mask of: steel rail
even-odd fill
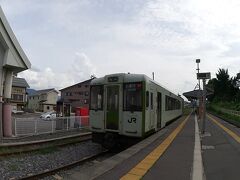
[[[56,147],[61,147],[77,143],[87,141],[92,139],[92,135],[90,134],[86,134],[78,136],[77,136],[70,138],[56,139],[58,140],[52,141],[54,140],[42,142],[41,141],[38,145],[36,142],[30,143],[28,143],[24,145],[23,144],[24,148],[29,148],[31,149],[27,149],[20,151],[16,151],[4,153],[0,153],[0,157],[7,156],[22,154],[27,154],[25,153],[33,152],[48,148],[53,146]],[[71,140],[76,139],[79,138],[79,140],[78,141],[68,142],[56,144],[51,146],[52,145],[48,143],[51,143],[63,140]],[[19,147],[19,145],[15,145],[17,146],[12,146],[9,148],[14,148],[12,149]],[[31,148],[32,146],[32,150]],[[48,145],[49,144],[49,147]]]
[[[19,178],[22,180],[34,180],[46,177],[52,175],[53,175],[60,171],[64,170],[68,170],[80,165],[88,161],[91,161],[95,159],[108,153],[110,151],[106,150],[101,152],[100,153],[89,156],[77,161],[75,161],[66,165],[64,165],[60,167],[55,168],[50,170],[48,169],[43,172],[37,174],[31,175],[24,177]]]

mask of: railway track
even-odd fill
[[[67,170],[71,169],[77,166],[81,165],[86,162],[94,160],[99,157],[106,155],[109,151],[107,150],[105,150],[101,152],[84,158],[79,160],[62,166],[57,168],[51,169],[52,170],[47,169],[43,172],[38,173],[38,174],[29,175],[25,177],[19,178],[22,180],[33,180],[43,178],[48,176],[53,175],[60,171]]]
[[[61,147],[73,144],[75,143],[87,141],[92,139],[92,137],[91,133],[87,133],[72,137],[57,138],[48,140],[35,141],[23,143],[24,142],[12,144],[8,145],[10,146],[5,145],[1,145],[0,148],[5,148],[8,150],[5,152],[0,152],[0,158],[2,155],[2,157],[27,153],[36,151],[50,147]]]

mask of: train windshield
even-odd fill
[[[102,110],[103,108],[103,86],[92,86],[91,89],[91,95],[90,100],[91,98],[90,105],[90,109],[93,110]]]
[[[124,84],[124,111],[142,111],[142,83],[127,83],[129,84]]]

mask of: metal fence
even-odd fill
[[[220,112],[221,110],[223,113],[232,114],[230,115],[240,116],[240,111],[236,111],[222,108],[220,108]]]
[[[36,135],[48,133],[54,133],[60,131],[66,131],[79,128],[88,128],[89,126],[89,116],[73,116],[69,117],[58,117],[54,119],[46,120],[38,118],[14,118],[13,121],[13,132],[15,136]]]

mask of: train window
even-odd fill
[[[151,109],[153,109],[153,93],[151,93]]]
[[[118,110],[119,106],[119,87],[117,86],[110,86],[108,87],[107,88],[107,110]]]
[[[149,105],[149,91],[146,91],[146,106],[148,109]]]
[[[180,101],[172,97],[166,96],[165,97],[165,109],[166,111],[171,110],[176,110],[181,108],[181,104]]]
[[[123,103],[124,107],[124,111],[142,111],[142,83],[126,83],[128,84],[124,84],[124,101]]]
[[[103,87],[101,86],[92,86],[90,92],[90,109],[93,110],[102,110],[103,108]]]
[[[165,96],[165,109],[166,111],[170,110],[169,101],[169,97],[167,96]]]

